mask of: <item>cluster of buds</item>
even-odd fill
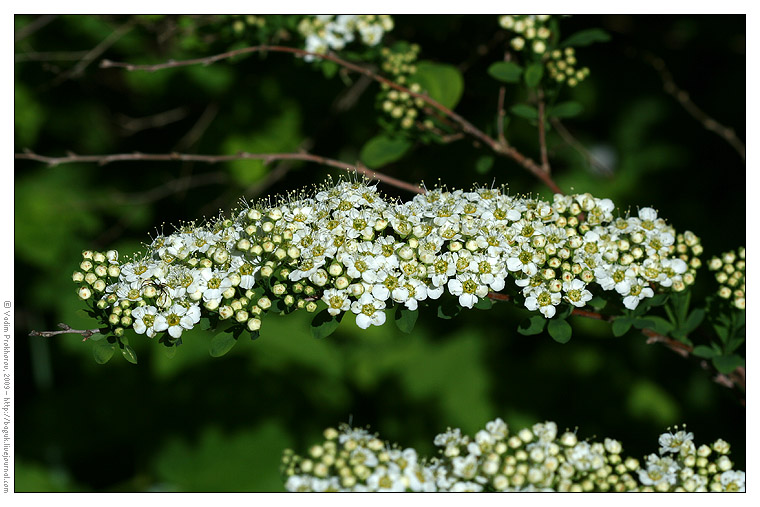
[[[245,15],[236,15],[232,25],[233,32],[238,35],[242,34],[249,29],[256,29],[254,30],[262,29],[266,24],[266,20],[265,16]]]
[[[313,193],[292,195],[276,203],[246,204],[245,208],[209,224],[185,224],[169,235],[157,235],[144,256],[119,264],[116,251],[105,254],[85,253],[85,260],[74,276],[82,299],[92,299],[93,311],[99,312],[105,322],[128,325],[121,315],[127,307],[134,332],[152,337],[165,330],[174,341],[206,316],[211,320],[229,321],[255,334],[267,312],[287,313],[300,308],[313,313],[322,305],[331,316],[352,312],[360,329],[385,323],[387,307],[399,304],[414,312],[422,301],[439,299],[446,291],[463,307],[472,308],[490,293],[502,291],[510,278],[523,297],[525,307],[551,319],[561,303],[583,308],[592,297],[592,291],[616,294],[626,308],[635,309],[641,300],[654,296],[654,290],[684,290],[688,263],[674,256],[676,232],[651,208],[641,208],[636,216],[614,217],[612,200],[585,195],[555,195],[553,202],[509,195],[506,188],[475,188],[468,192],[435,188],[406,202],[389,201],[365,181],[342,181],[317,187]]]
[[[543,55],[547,49],[547,44],[552,34],[551,30],[547,26],[550,16],[548,15],[503,15],[498,18],[500,26],[517,34],[510,42],[511,46],[517,51],[521,51],[527,47],[534,53],[538,55]]]
[[[380,92],[377,97],[377,101],[382,111],[389,117],[392,124],[397,125],[402,129],[407,130],[411,128],[420,114],[419,110],[425,105],[422,99],[413,97],[409,93],[391,88],[388,84],[382,83]],[[398,43],[393,48],[385,47],[381,49],[381,56],[383,60],[382,68],[391,78],[397,84],[408,87],[411,92],[421,93],[422,89],[418,83],[409,83],[409,79],[415,74],[416,70],[415,64],[420,48],[417,44]]]
[[[666,492],[670,491],[705,492],[743,492],[745,488],[745,472],[732,470],[734,465],[728,456],[731,446],[720,438],[710,446],[703,444],[698,447],[693,443],[694,433],[676,429],[663,434],[659,438],[659,453],[653,453],[646,457],[644,465],[637,471],[641,485],[640,491],[649,491]]]
[[[298,30],[306,40],[305,49],[310,52],[324,54],[331,50],[340,51],[357,38],[357,34],[364,45],[372,47],[380,43],[385,33],[393,29],[394,25],[392,17],[387,15],[318,15],[305,17],[298,25]],[[315,57],[306,55],[305,61],[313,61]]]
[[[736,251],[727,252],[718,257],[713,257],[708,263],[708,269],[715,272],[715,278],[720,285],[718,292],[719,297],[726,300],[730,300],[732,305],[740,310],[744,310],[746,306],[745,299],[746,295],[745,280],[745,271],[746,265],[745,254],[745,247],[741,247]]]
[[[568,86],[573,87],[582,81],[589,75],[590,71],[587,66],[580,69],[577,68],[577,62],[575,56],[575,50],[571,46],[563,49],[565,50],[556,49],[550,52],[546,61],[546,67],[550,77],[559,83],[567,83]]]
[[[472,492],[547,491],[570,492],[690,491],[744,491],[744,472],[732,470],[733,465],[726,455],[729,449],[724,441],[718,440],[710,447],[704,445],[695,450],[692,433],[666,433],[660,436],[660,455],[653,454],[646,458],[645,469],[636,458],[623,457],[621,442],[606,437],[603,442],[580,440],[572,430],[559,435],[556,422],[540,423],[512,434],[502,419],[495,419],[471,437],[451,428],[433,439],[439,455],[431,459],[421,458],[415,450],[382,441],[376,434],[344,425],[338,430],[331,428],[324,431],[325,442],[310,447],[307,456],[299,456],[289,449],[283,454],[282,469],[287,491],[423,491]],[[713,461],[707,460],[712,452],[719,456]]]

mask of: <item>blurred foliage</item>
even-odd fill
[[[17,275],[16,398],[16,491],[281,491],[278,465],[282,449],[316,442],[323,428],[342,422],[371,426],[390,440],[431,453],[431,437],[451,425],[470,433],[497,416],[518,427],[549,419],[561,426],[623,440],[630,455],[643,454],[665,426],[685,422],[702,442],[721,437],[732,443],[736,468],[745,469],[745,411],[731,391],[714,384],[704,370],[633,332],[614,339],[607,324],[574,317],[572,342],[562,346],[545,333],[524,337],[515,331],[526,312],[503,304],[488,312],[474,310],[445,321],[423,314],[410,336],[389,325],[361,332],[348,317],[332,336],[318,341],[309,335],[308,316],[269,319],[259,341],[240,343],[224,358],[208,357],[209,336],[198,330],[185,334],[181,353],[170,359],[142,339],[130,340],[141,361],[136,366],[120,360],[102,366],[93,363],[91,347],[74,334],[48,339],[26,337],[30,329],[54,329],[58,321],[83,329],[92,323],[76,312],[81,308],[69,279],[84,249],[118,248],[123,254],[136,251],[154,228],[211,215],[234,206],[240,196],[254,198],[298,189],[337,172],[304,163],[265,164],[248,161],[214,166],[186,163],[126,163],[57,166],[21,161],[15,164],[15,267]],[[267,33],[241,36],[233,17],[120,16],[61,16],[16,42],[15,87],[15,151],[27,149],[46,155],[185,151],[205,154],[292,151],[305,146],[310,152],[354,163],[367,141],[380,134],[372,84],[365,90],[357,75],[322,72],[287,54],[256,54],[230,61],[149,73],[97,68],[99,59],[152,63],[213,54],[265,40],[300,47],[282,28],[293,28],[291,21],[272,18]],[[679,229],[689,228],[702,237],[706,258],[745,243],[745,164],[727,142],[707,130],[664,91],[659,76],[641,57],[648,51],[664,59],[675,80],[701,108],[745,137],[745,45],[743,16],[577,16],[562,20],[563,35],[600,27],[612,35],[610,42],[577,49],[592,75],[562,98],[579,104],[583,111],[564,126],[606,166],[602,172],[551,129],[548,140],[556,180],[562,188],[612,198],[621,209],[653,205]],[[465,78],[447,91],[460,114],[493,135],[499,85],[487,69],[502,58],[506,39],[494,16],[397,16],[387,41],[410,40],[421,45],[420,59],[456,67]],[[414,144],[401,159],[387,161],[382,171],[410,182],[440,180],[451,187],[508,182],[513,192],[549,194],[526,171],[504,158],[494,159],[467,140],[444,145]],[[534,127],[518,115],[508,122],[506,137],[524,153],[538,159]],[[122,34],[77,75],[71,71],[88,52],[120,29]],[[713,292],[712,279],[703,268],[695,292]],[[16,31],[26,28],[37,16],[16,16]],[[202,181],[212,183],[170,186],[170,181]],[[521,100],[508,88],[507,105]]]

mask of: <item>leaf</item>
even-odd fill
[[[622,336],[628,332],[633,323],[633,319],[629,317],[617,317],[612,323],[612,331],[614,336],[618,337]]]
[[[538,118],[538,112],[536,108],[532,106],[525,104],[518,104],[511,107],[510,110],[512,113],[523,118],[534,120]]]
[[[647,316],[640,319],[650,322],[646,327],[650,328],[658,333],[663,335],[667,335],[671,333],[673,329],[673,325],[667,320],[661,317],[657,316]],[[642,329],[642,328],[637,326],[637,328]]]
[[[596,310],[598,311],[602,309],[606,306],[607,302],[608,301],[598,295],[594,295],[591,300],[588,301],[588,304]]]
[[[683,291],[685,292],[674,293],[671,295],[670,302],[672,307],[679,327],[683,325],[687,317],[691,296],[690,291]]]
[[[540,82],[543,76],[544,68],[542,62],[537,62],[530,65],[526,70],[524,75],[524,79],[527,86],[533,88],[537,86]]]
[[[561,43],[562,48],[570,46],[575,47],[580,47],[587,46],[596,42],[606,42],[610,40],[611,36],[606,31],[596,28],[578,31]]]
[[[493,165],[495,160],[493,156],[485,155],[478,158],[475,163],[475,167],[476,171],[480,174],[485,174],[489,172]]]
[[[212,357],[221,357],[231,350],[237,341],[233,334],[224,330],[223,332],[217,333],[212,339],[209,346],[209,352]]]
[[[337,329],[340,323],[340,318],[330,314],[327,309],[324,309],[317,313],[312,320],[311,325],[311,333],[314,338],[319,339],[327,337]],[[340,314],[341,318],[344,314]]]
[[[574,117],[578,115],[583,111],[583,107],[580,103],[573,101],[569,101],[567,102],[563,102],[553,107],[549,110],[548,116],[560,118],[569,118]]]
[[[165,356],[170,359],[174,358],[176,354],[177,348],[176,346],[167,346],[163,348]]]
[[[391,137],[381,134],[370,139],[362,148],[360,154],[360,158],[364,164],[371,168],[378,168],[402,158],[412,145],[409,140],[399,137]]]
[[[99,364],[104,364],[108,362],[111,358],[115,352],[115,348],[114,344],[110,343],[106,340],[100,340],[102,341],[95,342],[93,346],[93,356],[95,361]]]
[[[486,297],[482,298],[479,298],[478,302],[474,304],[474,308],[481,310],[490,310],[493,306],[493,302],[490,298]]]
[[[518,327],[518,332],[523,335],[528,336],[539,334],[543,331],[547,321],[548,320],[542,316],[544,315],[535,315],[523,320]]]
[[[428,94],[431,98],[447,108],[452,109],[456,106],[462,95],[464,87],[464,81],[461,73],[455,66],[448,64],[444,64],[427,61],[421,61],[416,64],[417,69],[413,77],[410,81],[418,83]]]
[[[716,357],[720,353],[709,346],[700,345],[695,347],[692,351],[693,355],[704,358],[709,359]]]
[[[489,66],[488,70],[488,74],[500,81],[508,83],[518,83],[523,72],[523,68],[519,65],[513,62],[496,62]]]
[[[131,346],[125,344],[122,349],[122,354],[125,359],[129,362],[133,364],[137,364],[137,358],[136,354],[132,348],[131,347]]]
[[[735,354],[730,354],[728,355],[715,357],[712,359],[712,363],[719,372],[727,375],[733,372],[737,367],[744,366],[745,362],[743,358]]]
[[[696,309],[691,312],[686,320],[683,325],[681,330],[686,334],[693,332],[702,322],[705,316],[705,309]]]
[[[438,317],[446,320],[451,319],[458,315],[460,312],[462,307],[459,305],[457,300],[450,299],[446,299],[438,305],[437,314]]]
[[[572,328],[566,320],[551,319],[548,323],[547,329],[551,337],[556,341],[563,344],[568,342],[572,335]]]
[[[418,310],[410,310],[402,305],[398,305],[395,314],[395,322],[398,328],[403,332],[409,334],[413,329],[418,317]]]

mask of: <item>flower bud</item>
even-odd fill
[[[219,309],[219,313],[220,319],[225,320],[231,317],[234,313],[234,311],[232,307],[228,305],[224,305],[226,306],[221,306]]]
[[[83,300],[87,300],[88,299],[92,296],[92,292],[90,288],[85,286],[83,286],[79,289],[78,294],[79,298]]]

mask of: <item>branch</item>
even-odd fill
[[[127,154],[95,155],[79,155],[71,153],[64,157],[51,157],[40,155],[30,151],[15,154],[16,159],[32,160],[45,163],[52,166],[68,163],[96,163],[102,166],[113,162],[136,161],[187,161],[213,164],[238,160],[263,160],[265,164],[278,160],[298,160],[307,161],[358,173],[372,180],[376,180],[395,187],[415,193],[425,193],[421,187],[372,170],[359,163],[355,165],[336,160],[307,153],[274,153],[264,154],[258,153],[240,152],[234,155],[209,155],[187,154],[173,152],[168,154],[149,154],[138,152]]]
[[[58,331],[41,331],[32,330],[29,334],[29,336],[35,336],[50,337],[61,334],[79,334],[84,337],[82,341],[85,341],[95,334],[101,333],[99,329],[83,330],[79,330],[73,329],[65,323],[59,323],[58,326],[62,330]]]
[[[699,365],[705,370],[715,374],[713,381],[726,387],[730,388],[734,388],[738,386],[744,391],[746,391],[746,372],[744,367],[737,367],[730,375],[725,375],[714,369],[711,364],[706,361],[702,360]],[[646,344],[661,343],[674,352],[687,359],[692,355],[693,347],[647,328],[643,328],[640,332],[647,337]],[[610,323],[615,319],[611,316],[606,316],[596,312],[579,308],[575,308],[570,315],[585,317]],[[487,297],[495,301],[509,301],[513,299],[509,295],[493,292],[489,292]],[[746,403],[742,398],[741,403]]]
[[[178,61],[172,60],[162,63],[149,65],[135,64],[105,60],[101,61],[100,68],[122,68],[128,71],[144,71],[153,72],[165,69],[194,65],[209,65],[218,61],[256,52],[282,52],[294,54],[300,56],[310,56],[331,61],[345,68],[364,75],[389,87],[405,93],[412,97],[420,99],[459,125],[462,130],[483,142],[495,152],[511,158],[532,173],[549,187],[554,193],[562,193],[562,191],[546,172],[532,160],[522,154],[514,148],[501,143],[486,134],[462,117],[425,94],[413,92],[409,89],[377,74],[369,69],[342,59],[332,54],[320,54],[292,47],[267,45],[259,45],[234,50],[206,57]]]
[[[549,163],[546,141],[545,116],[545,106],[543,89],[539,87],[538,90],[538,135],[541,157],[541,168],[546,174],[550,174],[551,170]]]
[[[614,171],[595,158],[588,149],[575,138],[558,118],[552,118],[550,121],[556,130],[566,143],[579,152],[587,161],[588,165],[595,167],[602,174],[606,176],[612,176]]]

